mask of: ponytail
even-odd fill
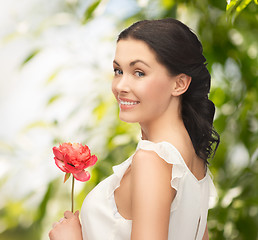
[[[187,69],[186,73],[192,77],[192,80],[188,89],[182,96],[181,111],[182,119],[190,137],[195,150],[196,154],[201,158],[208,164],[208,159],[213,157],[220,141],[219,134],[215,130],[213,126],[213,122],[215,111],[215,106],[212,101],[208,99],[208,93],[209,93],[211,77],[206,67],[206,64],[201,63],[192,67]]]

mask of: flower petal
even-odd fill
[[[62,161],[61,161],[55,157],[54,160],[55,158],[55,163],[59,169],[63,171],[64,172],[68,172],[68,171],[65,166],[65,163]]]
[[[80,181],[84,182],[89,180],[90,178],[90,173],[87,171],[83,171],[85,170],[78,172],[77,173],[73,173],[74,178]]]
[[[53,147],[53,152],[55,156],[58,160],[63,161],[63,155],[60,150],[56,147]]]
[[[82,170],[83,169],[79,169],[74,166],[71,162],[71,160],[68,154],[65,154],[64,156],[64,160],[65,168],[66,168],[68,172],[74,173]]]
[[[97,157],[94,155],[92,155],[90,159],[90,160],[87,161],[87,167],[93,166],[97,161]]]

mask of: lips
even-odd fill
[[[140,103],[139,101],[135,101],[130,99],[126,99],[122,98],[124,99],[119,98],[118,100],[121,107],[122,106],[127,107],[136,105]]]
[[[118,98],[120,104],[127,105],[134,105],[139,103],[139,101],[132,100],[123,98]]]

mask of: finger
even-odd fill
[[[52,224],[52,228],[56,228],[54,227],[60,222],[55,222]]]
[[[59,221],[59,223],[63,222],[64,220],[64,218],[61,218]]]
[[[77,217],[79,217],[79,210],[78,210],[73,214]]]
[[[73,217],[75,215],[70,211],[66,211],[64,214],[64,218],[68,219]]]

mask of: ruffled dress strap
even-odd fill
[[[107,196],[109,197],[114,194],[114,192],[120,185],[121,180],[123,177],[126,171],[130,165],[131,164],[133,155],[126,160],[120,164],[112,167],[114,173],[111,180],[108,188],[107,189]]]
[[[182,178],[185,174],[187,170],[181,155],[175,147],[171,144],[167,142],[162,142],[156,143],[146,140],[141,140],[137,146],[137,150],[140,149],[154,151],[160,158],[164,159],[167,163],[172,164],[173,164],[172,170],[171,187],[178,191],[180,178]]]
[[[209,169],[207,170],[209,185],[209,200],[208,209],[209,209],[213,208],[216,204],[218,197],[217,191],[213,182],[213,177]]]

